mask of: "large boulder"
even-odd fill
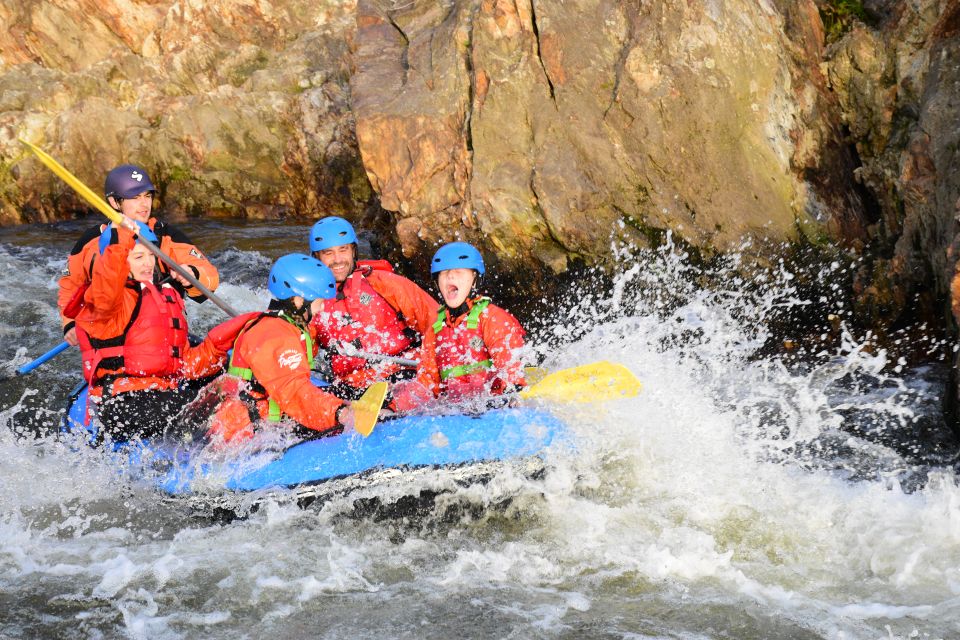
[[[0,223],[58,220],[87,207],[23,149],[19,138],[38,144],[98,192],[105,174],[114,165],[130,160],[146,166],[159,189],[165,211],[172,216],[204,214],[237,217],[317,216],[328,212],[357,217],[375,202],[357,152],[348,89],[349,43],[355,24],[352,3],[285,0],[113,0],[105,2],[78,0],[27,1],[0,0],[0,19],[7,27],[0,38]]]
[[[396,215],[398,237],[407,256],[438,242],[458,237],[480,243],[511,264],[540,264],[562,272],[574,258],[596,264],[609,256],[612,239],[644,243],[669,231],[703,250],[727,250],[749,236],[791,241],[803,234],[815,241],[850,242],[864,239],[861,198],[852,179],[855,162],[843,135],[837,104],[821,71],[823,32],[813,1],[775,3],[733,0],[723,3],[624,3],[613,0],[572,0],[561,3],[467,0],[438,4],[359,0],[352,91],[358,143],[368,175],[385,208]]]

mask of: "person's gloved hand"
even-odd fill
[[[239,315],[212,328],[208,333],[207,338],[218,351],[225,352],[232,348],[235,341],[240,332],[250,320],[259,315],[259,312],[252,312]]]
[[[399,413],[408,412],[421,406],[433,400],[434,397],[432,393],[427,387],[417,380],[403,380],[395,383],[391,386],[390,394],[391,398],[388,404],[388,408],[393,411]]]

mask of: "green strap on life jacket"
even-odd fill
[[[313,345],[312,340],[308,332],[300,328],[293,320],[281,312],[277,317],[285,320],[299,329],[301,334],[301,339],[305,344],[308,361],[308,365],[312,370],[313,364]],[[246,381],[256,383],[251,369],[242,367],[235,366],[233,362],[235,352],[231,354],[227,372],[228,374],[236,376]],[[268,420],[271,422],[279,422],[282,417],[282,412],[276,402],[268,396]],[[246,325],[240,332],[237,337],[237,341],[243,333],[265,316],[263,315]]]
[[[440,371],[441,380],[468,375],[483,370],[492,368],[493,364],[490,358],[482,361],[468,364],[454,366]],[[474,303],[466,319],[466,329],[477,329],[479,325],[479,316],[491,301],[489,297],[481,297]],[[439,334],[445,325],[448,314],[447,306],[441,306],[438,313],[438,320],[433,324],[434,333]]]
[[[440,372],[440,378],[445,381],[449,378],[453,378],[471,374],[473,373],[491,368],[493,364],[490,358],[482,361],[463,365],[459,365],[445,369]]]
[[[473,305],[466,319],[466,325],[468,329],[477,329],[479,325],[479,316],[491,301],[489,297],[481,297]],[[446,322],[448,315],[448,310],[445,305],[441,305],[438,311],[438,318],[433,327],[434,333],[438,334],[443,328]]]

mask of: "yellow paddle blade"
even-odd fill
[[[50,170],[62,179],[90,204],[114,222],[121,225],[122,216],[114,210],[96,193],[88,187],[44,151],[32,144],[21,139],[21,143],[28,147]]]
[[[519,395],[524,398],[536,398],[560,402],[591,402],[635,396],[641,390],[641,383],[625,366],[604,361],[594,363],[558,371],[545,376],[541,381],[521,391]]]
[[[351,403],[354,414],[354,429],[366,438],[371,434],[377,422],[379,414],[385,400],[388,388],[388,382],[377,382],[369,387],[359,399]]]
[[[527,385],[534,385],[541,381],[549,372],[546,368],[531,366],[526,366],[524,369],[524,377]]]

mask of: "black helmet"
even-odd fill
[[[123,199],[132,198],[148,191],[154,192],[156,190],[144,168],[131,164],[122,164],[111,170],[106,176],[104,188],[105,197],[112,197]]]

